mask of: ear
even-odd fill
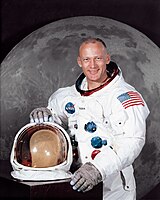
[[[82,65],[80,57],[78,56],[77,58],[77,62],[80,67],[82,67]]]
[[[106,64],[109,64],[111,60],[110,55],[108,54],[106,54]]]

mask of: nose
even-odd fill
[[[96,63],[94,59],[91,59],[90,62],[90,68],[95,68],[96,67]]]

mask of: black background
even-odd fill
[[[144,34],[152,40],[156,45],[160,47],[160,0],[78,0],[80,1],[74,0],[1,0],[1,47],[0,62],[2,62],[5,57],[17,43],[21,41],[22,39],[35,30],[49,23],[62,19],[70,17],[81,16],[98,16],[110,18],[121,22],[129,25],[138,30]],[[147,197],[143,199],[160,199],[160,186],[157,186],[155,190]]]
[[[144,34],[152,40],[156,45],[160,46],[160,0],[78,0],[80,1],[74,0],[1,0],[1,62],[14,46],[19,42],[26,36],[35,30],[45,25],[54,21],[70,17],[79,16],[98,16],[110,18],[121,22],[129,25],[138,30]]]

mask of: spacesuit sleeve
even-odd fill
[[[149,113],[148,107],[144,101],[144,105],[133,105],[125,108],[123,104],[116,98],[113,101],[112,109],[112,113],[109,117],[108,127],[111,131],[114,139],[112,146],[108,146],[101,151],[95,158],[92,163],[98,168],[102,175],[103,179],[108,176],[117,172],[118,172],[131,165],[140,153],[145,143],[146,125],[146,119]]]
[[[65,89],[63,88],[61,88],[56,91],[56,92],[51,95],[48,101],[48,105],[47,108],[50,109],[51,113],[52,113],[53,121],[61,126],[65,129],[67,129],[68,125],[67,122],[67,120],[68,122],[67,117],[63,111],[63,99],[65,95]]]

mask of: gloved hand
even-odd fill
[[[43,122],[49,122],[53,120],[52,118],[52,114],[50,110],[49,109],[45,107],[40,107],[42,108],[37,108],[33,110],[30,114],[30,122],[42,123]]]
[[[73,189],[79,191],[77,192],[83,191],[81,192],[86,192],[90,190],[96,185],[100,182],[102,181],[102,177],[99,171],[98,170],[92,163],[88,162],[81,166],[74,174],[70,183],[73,187]]]

